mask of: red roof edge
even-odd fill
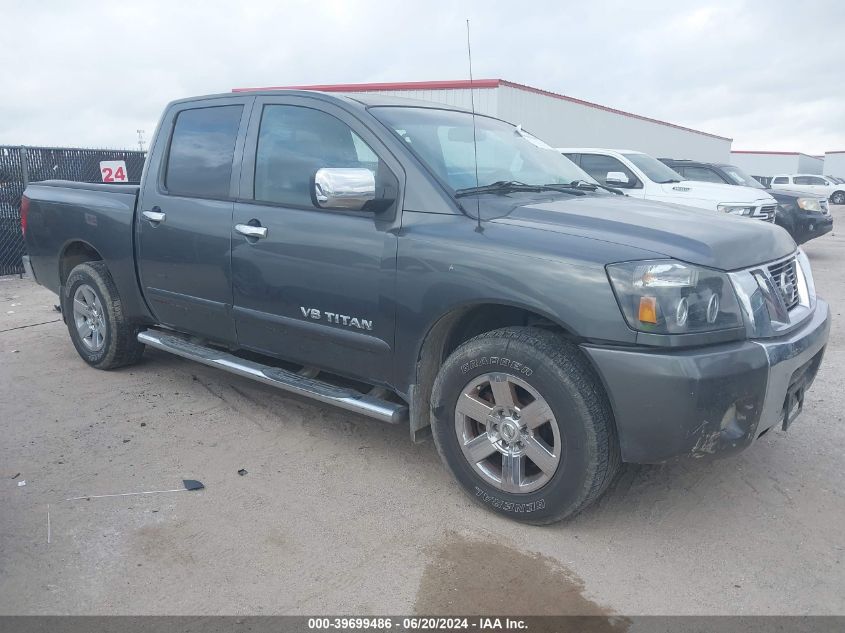
[[[465,89],[472,87],[476,89],[484,89],[505,86],[530,92],[632,118],[678,129],[729,142],[733,139],[686,127],[609,107],[545,90],[501,79],[478,79],[476,80],[459,80],[404,82],[302,85],[296,86],[278,86],[255,88],[234,88],[231,92],[244,92],[287,89],[292,90],[312,90],[326,92],[369,92],[407,90],[432,90]]]
[[[596,103],[541,89],[505,80],[500,80],[501,85],[515,88],[574,103],[639,120],[645,121],[678,129],[725,141],[733,141],[733,139],[660,120],[601,105]]]
[[[801,155],[820,160],[824,158],[820,156],[807,154],[803,152],[789,151],[777,151],[755,150],[731,150],[731,154],[757,154],[780,155],[791,155],[796,156]]]
[[[234,88],[231,92],[243,92],[286,89],[293,90],[310,90],[328,92],[386,91],[405,90],[438,90],[476,88],[494,88],[500,86],[501,80],[497,79],[478,79],[473,81],[467,80],[427,81],[411,82],[354,83],[350,84],[329,84],[286,86],[279,86],[256,88]]]
[[[731,153],[742,154],[761,154],[784,155],[800,155],[800,152],[790,151],[777,151],[755,150],[733,150],[732,148]]]

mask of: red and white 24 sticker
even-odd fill
[[[125,161],[121,160],[115,161],[103,161],[99,162],[102,180],[104,183],[123,182],[128,182],[128,178],[126,168]]]

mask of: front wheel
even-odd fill
[[[576,346],[556,334],[536,328],[506,328],[481,335],[463,344],[445,361],[435,382],[432,399],[432,420],[435,442],[443,461],[468,494],[480,505],[516,520],[537,524],[551,523],[576,514],[599,498],[619,468],[620,456],[612,414],[600,382]]]
[[[117,288],[105,264],[99,260],[77,265],[67,278],[63,312],[71,339],[78,353],[87,364],[99,369],[111,369],[139,362],[145,347],[137,341],[138,328],[126,319]]]
[[[831,197],[831,202],[837,205],[841,205],[845,204],[845,192],[841,191],[836,191]]]

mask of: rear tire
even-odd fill
[[[71,272],[65,285],[66,291],[63,303],[63,312],[72,342],[81,358],[92,367],[107,370],[137,363],[143,354],[144,345],[137,341],[138,327],[126,319],[117,288],[104,262],[94,261],[78,265]]]
[[[841,191],[836,191],[831,197],[831,202],[837,205],[841,205],[845,204],[845,192]]]
[[[615,476],[621,460],[615,426],[608,400],[597,376],[576,345],[551,332],[531,327],[513,327],[488,332],[462,344],[443,364],[434,384],[432,399],[432,424],[435,443],[443,462],[475,502],[499,514],[526,523],[547,524],[573,516],[597,500]]]

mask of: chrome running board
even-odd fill
[[[240,358],[224,351],[191,342],[180,336],[155,330],[147,330],[136,335],[139,342],[175,355],[273,386],[280,389],[388,423],[397,424],[408,420],[408,406],[346,388],[335,386],[326,382],[283,369]]]

